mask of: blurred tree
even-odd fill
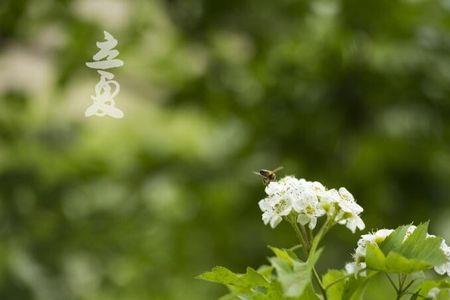
[[[352,0],[280,1],[200,1],[132,1],[109,0],[93,1],[6,1],[0,2],[0,273],[0,299],[211,299],[222,291],[192,278],[213,265],[228,265],[242,272],[245,265],[261,265],[268,254],[265,244],[293,245],[286,227],[275,232],[263,226],[256,203],[263,195],[262,184],[251,171],[284,165],[283,173],[319,180],[333,187],[347,186],[365,209],[364,218],[369,229],[431,219],[433,229],[450,238],[449,226],[450,162],[450,84],[450,6],[447,1],[356,1]],[[116,100],[126,113],[124,121],[82,117],[97,79],[84,65],[96,50],[94,42],[101,39],[104,28],[115,34],[125,67],[116,74],[123,90]],[[341,267],[350,257],[351,248],[356,238],[343,229],[334,241],[334,261],[323,261],[323,267]]]

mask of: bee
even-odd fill
[[[264,185],[268,185],[270,182],[278,180],[277,179],[276,172],[284,168],[281,166],[273,170],[262,169],[258,172],[255,171],[254,174],[255,174],[262,177],[262,180]]]

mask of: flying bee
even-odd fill
[[[262,177],[262,180],[264,185],[268,185],[270,182],[278,180],[277,179],[276,172],[284,168],[281,166],[273,170],[270,170],[262,169],[258,172],[254,172],[254,174],[255,174]]]

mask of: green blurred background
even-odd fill
[[[285,224],[273,230],[263,225],[256,202],[264,196],[263,185],[251,171],[284,165],[281,175],[293,174],[334,187],[346,186],[363,207],[367,230],[429,220],[432,232],[450,238],[450,0],[302,0],[181,0],[161,1],[89,0],[59,1],[37,0],[0,0],[0,299],[12,300],[33,299],[41,300],[68,299],[110,300],[115,299],[213,299],[225,292],[224,288],[196,280],[194,276],[216,265],[225,265],[238,272],[265,263],[269,253],[266,244],[289,248],[297,242]],[[94,42],[103,40],[103,30],[109,31],[119,42],[118,49],[125,66],[113,71],[122,88],[115,104],[125,112],[124,120],[83,117],[99,75],[84,65],[98,51]],[[358,237],[342,226],[331,231],[320,269],[341,268],[348,260]],[[368,299],[378,299],[383,291],[376,290]]]

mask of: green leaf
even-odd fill
[[[323,278],[323,282],[326,287],[335,282],[334,284],[327,288],[327,296],[328,300],[358,300],[363,299],[364,294],[367,283],[370,278],[378,272],[374,272],[368,273],[366,277],[357,277],[353,276],[349,277],[346,277],[347,273],[341,270],[329,270]]]
[[[420,292],[420,290],[417,291],[417,292],[412,295],[411,294],[410,300],[417,300],[419,296]]]
[[[363,298],[366,288],[368,280],[369,282],[370,277],[377,273],[374,272],[366,277],[353,277],[349,279],[346,283],[344,290],[343,297],[342,295],[342,300],[361,300],[365,299]]]
[[[239,276],[228,269],[224,267],[218,266],[213,268],[210,272],[207,272],[203,273],[196,277],[196,278],[208,281],[213,282],[224,284],[226,285],[231,284],[238,284],[240,280]]]
[[[426,269],[432,267],[428,263],[415,259],[409,259],[395,252],[390,252],[386,259],[386,268],[388,272],[399,273],[412,273]]]
[[[278,279],[280,282],[284,292],[284,295],[290,297],[299,297],[303,292],[307,285],[311,280],[310,276],[310,272],[306,263],[297,262],[293,262],[292,267],[287,261],[277,257],[272,257],[270,261],[277,271]]]
[[[368,244],[367,246],[366,253],[366,263],[368,268],[375,270],[383,271],[387,271],[386,266],[386,258],[383,252],[379,249],[377,245],[372,244]]]
[[[343,271],[339,270],[329,270],[323,277],[322,281],[325,287],[333,283],[330,287],[326,289],[326,292],[328,300],[341,300],[343,295],[346,282],[346,281],[347,280],[343,279],[346,275],[347,274]]]
[[[398,250],[401,246],[407,231],[409,225],[402,225],[404,226],[400,226],[391,233],[380,245],[380,249],[386,254],[393,250]]]
[[[294,258],[289,254],[288,250],[278,248],[270,246],[268,247],[273,251],[276,256],[277,257],[287,261],[288,262],[293,262]]]
[[[267,281],[270,281],[272,276],[273,267],[271,266],[265,265],[261,265],[257,270],[257,272],[263,276]]]
[[[268,287],[269,283],[265,278],[265,277],[250,267],[247,267],[247,272],[243,277],[242,275],[241,279],[245,280],[248,285],[252,287],[262,286],[263,287]]]
[[[367,267],[374,270],[397,273],[411,273],[428,269],[441,264],[448,260],[440,247],[442,239],[437,237],[427,237],[428,226],[428,222],[418,225],[414,232],[405,239],[406,232],[409,226],[400,226],[379,245],[375,244],[368,244],[366,252],[366,259]]]
[[[283,292],[282,287],[279,281],[275,280],[273,281],[272,281],[269,287],[268,287],[266,295],[268,300],[274,300],[283,299]]]
[[[301,262],[290,257],[286,251],[275,248],[274,252],[277,256],[269,259],[269,260],[276,270],[280,284],[281,284],[285,297],[300,297],[304,292],[311,280],[312,268],[317,261],[323,249],[320,249],[309,258],[307,262]]]
[[[230,290],[234,294],[245,294],[254,292],[254,288],[259,287],[268,287],[270,283],[263,276],[253,269],[248,266],[246,274],[237,274],[224,267],[214,267],[210,272],[206,272],[196,277],[199,279],[222,284],[226,285]]]
[[[319,300],[321,299],[315,292],[313,288],[311,283],[309,283],[305,289],[302,295],[298,298],[295,300]]]
[[[312,269],[318,260],[320,256],[323,251],[323,248],[320,248],[308,258],[307,263],[311,269]]]
[[[227,294],[219,298],[218,300],[240,300],[238,296],[234,294],[230,293],[231,294]]]
[[[400,247],[398,252],[402,255],[408,258],[414,259],[426,262],[431,266],[439,265],[446,262],[447,258],[443,252],[440,248],[441,243],[443,239],[436,237],[427,237],[428,227],[428,222],[422,224],[418,226],[414,232],[406,239]]]

